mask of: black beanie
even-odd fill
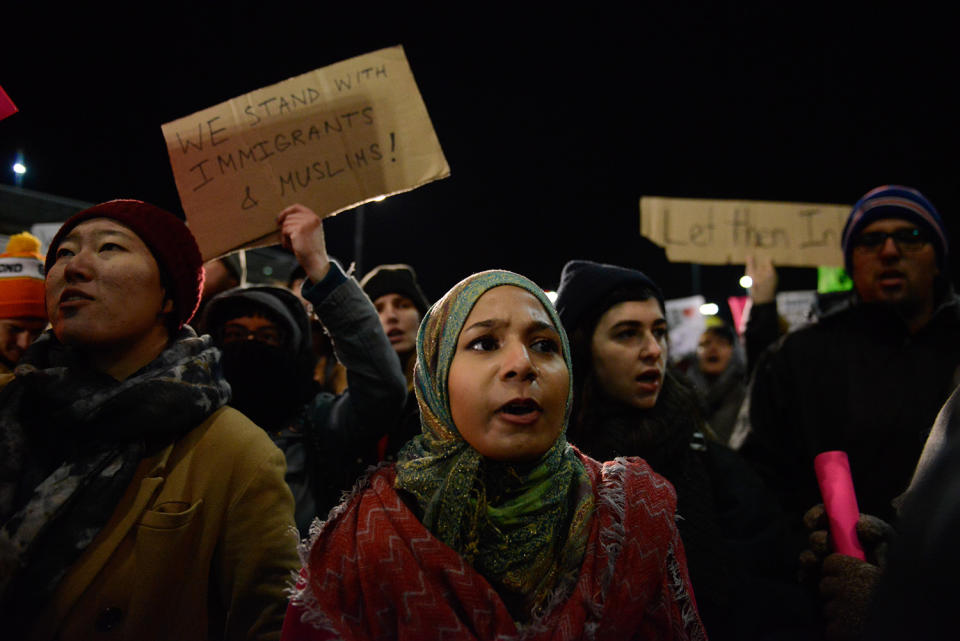
[[[359,284],[371,301],[388,294],[398,294],[406,297],[412,301],[419,312],[422,320],[431,305],[417,283],[415,272],[411,266],[403,264],[386,264],[378,266],[366,274]]]
[[[562,271],[555,304],[559,316],[568,335],[572,335],[585,319],[596,317],[606,310],[596,310],[597,306],[605,302],[611,292],[624,286],[637,286],[649,289],[660,304],[661,310],[665,310],[664,298],[658,286],[648,277],[640,271],[613,265],[583,260],[572,260],[565,265]],[[620,301],[613,301],[608,306]]]

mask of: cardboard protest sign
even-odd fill
[[[851,210],[850,206],[840,205],[734,200],[707,200],[652,197],[642,197],[640,201],[641,221],[641,234],[655,243],[665,248],[668,259],[677,262],[693,262],[705,264],[743,264],[750,253],[760,257],[770,256],[777,266],[843,266],[843,258],[840,243],[843,227]]]
[[[451,173],[402,48],[397,46],[349,59],[252,92],[162,126],[182,205],[205,260],[245,247],[278,243],[275,215],[285,207],[300,201],[321,215],[331,215],[378,197],[407,191]]]

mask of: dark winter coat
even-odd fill
[[[750,394],[750,431],[739,451],[755,466],[798,523],[803,513],[821,500],[813,468],[813,457],[826,450],[847,451],[860,510],[892,522],[896,518],[890,502],[907,487],[932,423],[956,384],[957,367],[960,363],[960,303],[951,297],[919,332],[910,335],[904,322],[887,306],[862,303],[835,310],[814,324],[788,335],[758,363]]]
[[[675,486],[678,498],[678,526],[684,543],[692,581],[702,619],[710,639],[754,639],[760,629],[782,625],[781,607],[792,598],[788,586],[778,585],[770,578],[783,576],[781,514],[753,470],[730,448],[702,436],[703,420],[699,414],[696,394],[686,381],[669,371],[655,408],[639,410],[601,399],[581,414],[578,427],[571,431],[570,440],[589,456],[604,461],[620,456],[640,456]]]

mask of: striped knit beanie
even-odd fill
[[[0,256],[0,318],[46,318],[43,257],[40,253],[40,241],[27,231],[10,237],[5,251]]]
[[[947,232],[942,219],[930,201],[915,189],[898,185],[885,185],[874,189],[865,194],[854,206],[844,228],[842,242],[846,268],[851,273],[853,241],[864,227],[878,220],[893,218],[907,220],[916,224],[926,232],[934,246],[937,254],[938,266],[943,270],[945,262],[949,255],[949,242]]]

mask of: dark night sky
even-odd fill
[[[642,195],[850,203],[875,185],[891,182],[913,185],[928,195],[958,235],[960,194],[958,163],[957,35],[945,9],[852,8],[796,2],[789,10],[771,3],[709,8],[682,3],[637,3],[628,15],[621,4],[581,3],[576,10],[518,8],[522,4],[458,3],[444,10],[387,8],[371,3],[313,3],[308,10],[295,3],[244,2],[215,4],[169,2],[161,9],[120,12],[92,7],[5,12],[1,83],[21,111],[0,124],[0,182],[14,183],[7,169],[20,149],[31,167],[24,188],[92,202],[132,196],[181,211],[159,125],[257,88],[378,48],[403,44],[453,174],[450,178],[367,207],[363,268],[383,262],[409,262],[417,268],[429,296],[437,297],[464,275],[498,266],[523,272],[547,288],[555,287],[564,261],[577,257],[619,263],[648,271],[672,298],[692,294],[689,265],[669,265],[660,249],[639,236],[638,198]],[[328,247],[345,264],[353,259],[354,216],[347,212],[327,222]],[[720,299],[735,292],[736,267],[702,269],[702,294]],[[813,288],[812,270],[784,270],[784,288]]]

